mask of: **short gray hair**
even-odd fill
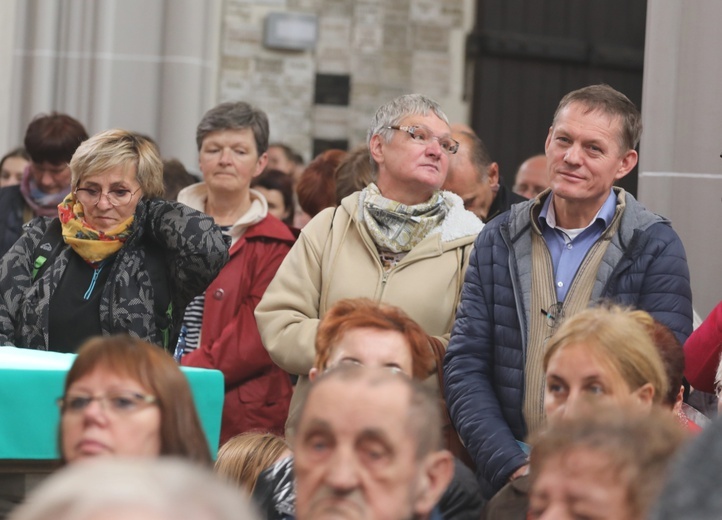
[[[11,514],[10,520],[86,520],[104,512],[115,511],[127,512],[127,518],[132,518],[140,512],[151,512],[159,518],[170,520],[234,520],[240,518],[252,520],[259,518],[243,491],[223,481],[207,469],[178,459],[166,458],[133,459],[113,458],[103,458],[69,466],[51,476],[29,495],[28,500]]]
[[[448,125],[450,121],[437,102],[421,94],[407,94],[396,98],[389,102],[379,107],[373,118],[367,134],[367,144],[370,144],[371,140],[374,135],[381,135],[387,143],[392,137],[392,131],[386,127],[398,125],[402,119],[410,115],[427,115],[431,111]],[[371,158],[372,165],[377,168],[375,161]]]
[[[206,112],[197,127],[196,136],[198,151],[200,151],[203,141],[208,134],[218,131],[229,130],[238,130],[248,128],[252,130],[256,144],[257,152],[259,156],[267,151],[269,140],[269,125],[266,113],[243,101],[221,103]]]
[[[328,381],[338,380],[347,383],[359,381],[364,383],[370,387],[399,384],[408,389],[409,394],[407,422],[406,427],[410,436],[416,443],[416,451],[417,461],[428,455],[443,449],[442,420],[438,396],[419,381],[379,368],[371,368],[347,364],[342,364],[321,374],[312,385],[301,405],[297,418],[296,435],[311,396]],[[399,390],[388,390],[393,393]],[[343,402],[338,404],[343,407]]]
[[[380,107],[374,116],[367,134],[367,144],[370,144],[371,138],[376,134],[382,135],[387,142],[391,139],[392,131],[385,127],[398,125],[405,116],[412,115],[427,115],[431,110],[441,119],[449,125],[449,120],[437,102],[421,94],[408,94],[396,98]]]

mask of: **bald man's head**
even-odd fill
[[[384,369],[345,365],[322,374],[313,384],[302,408],[294,442],[296,489],[296,519],[305,520],[324,518],[382,518],[392,520],[413,519],[426,520],[451,480],[454,472],[453,456],[441,447],[441,417],[437,397],[419,382]]]
[[[534,198],[548,187],[548,174],[546,166],[546,157],[543,153],[526,159],[520,166],[517,172],[513,189],[514,192],[529,199]]]

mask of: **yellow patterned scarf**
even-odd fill
[[[371,183],[361,192],[361,203],[363,210],[363,220],[376,246],[381,250],[396,253],[408,252],[422,240],[435,228],[440,225],[447,213],[447,207],[443,196],[437,191],[427,202],[410,206],[383,197],[375,183]]]
[[[58,206],[59,217],[61,224],[64,241],[80,256],[87,262],[91,264],[97,264],[114,254],[120,249],[131,234],[130,228],[134,220],[133,216],[107,232],[96,230],[85,221],[83,205],[75,200],[74,194],[71,192]]]

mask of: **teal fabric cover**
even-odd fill
[[[75,359],[75,354],[66,354],[10,347],[0,347],[0,459],[54,460],[59,458],[57,446],[57,429],[59,422],[59,410],[56,404],[57,398],[61,396],[66,374]],[[180,367],[189,381],[195,402],[209,446],[211,455],[215,458],[218,447],[224,391],[223,375],[220,371],[194,368]]]

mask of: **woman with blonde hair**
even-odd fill
[[[653,404],[660,404],[666,397],[669,385],[664,365],[647,327],[654,319],[645,311],[634,311],[615,306],[586,309],[564,322],[550,340],[543,361],[546,383],[544,405],[545,412],[550,419],[559,414],[563,415],[570,409],[589,399],[611,399],[621,404],[630,400],[638,402],[648,409]]]
[[[233,437],[220,448],[214,468],[215,472],[250,493],[254,491],[259,474],[264,470],[282,459],[291,455],[290,448],[284,439],[271,433],[255,432],[246,432]]]
[[[163,200],[163,166],[156,147],[149,139],[125,130],[107,130],[81,143],[70,160],[71,191],[57,206],[55,219],[45,217],[34,220],[0,262],[0,345],[11,345],[42,350],[74,352],[88,337],[126,332],[138,338],[170,348],[180,330],[183,311],[192,298],[204,290],[228,259],[228,249],[220,230],[211,218],[180,203]]]
[[[592,412],[601,406],[634,414],[644,417],[660,407],[667,399],[669,384],[664,363],[650,333],[654,320],[648,313],[613,305],[585,309],[562,323],[549,341],[543,361],[545,377],[545,393],[542,405],[550,427]],[[501,519],[507,520],[526,519],[530,481],[526,474],[503,487],[488,504],[484,518],[488,520]],[[526,453],[537,448],[525,445]]]

